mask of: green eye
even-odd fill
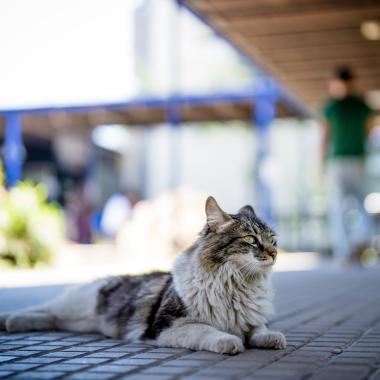
[[[243,238],[246,243],[247,241],[247,243],[252,245],[253,243],[254,245],[255,239],[252,235],[247,235],[249,236],[246,236]]]

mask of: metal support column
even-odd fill
[[[268,178],[266,164],[269,157],[270,149],[270,143],[269,138],[270,126],[275,117],[276,107],[276,88],[274,83],[267,78],[260,84],[260,90],[254,98],[252,105],[252,127],[256,130],[257,142],[257,154],[255,162],[255,205],[259,215],[268,223],[273,224],[273,218],[270,186],[268,182]]]
[[[176,188],[179,184],[180,180],[181,166],[181,125],[180,104],[173,99],[170,103],[167,108],[167,120],[170,126],[170,173],[169,184],[170,188]]]
[[[170,126],[170,152],[169,161],[170,159],[169,187],[173,189],[177,187],[180,183],[181,163],[181,136],[181,119],[180,104],[178,100],[178,94],[180,86],[180,48],[181,32],[180,27],[181,5],[178,0],[174,0],[174,9],[171,15],[170,31],[169,29],[171,46],[170,53],[170,62],[171,90],[172,95],[169,101],[166,112],[167,121]]]
[[[4,162],[6,177],[6,183],[7,187],[11,187],[17,184],[21,177],[23,156],[22,158],[22,122],[21,114],[17,112],[9,112],[6,116],[5,136],[4,147]]]

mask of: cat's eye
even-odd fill
[[[255,241],[255,239],[252,235],[248,235],[243,238],[245,242],[249,244],[254,245]]]

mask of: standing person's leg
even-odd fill
[[[362,250],[370,245],[371,231],[371,219],[364,207],[364,201],[368,191],[368,178],[364,159],[359,158],[352,161],[348,175],[351,181],[352,195],[355,197],[359,214],[359,219],[356,227],[354,231],[352,231],[352,240],[353,253],[357,254],[362,252],[354,252]]]
[[[327,187],[326,189],[328,201],[328,207],[329,229],[331,245],[334,259],[338,262],[343,263],[348,261],[350,253],[350,247],[347,227],[345,221],[345,215],[344,200],[346,196],[347,189],[345,185],[342,170],[343,163],[337,159],[333,159],[328,163],[327,174]]]

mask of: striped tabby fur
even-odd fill
[[[243,351],[246,346],[282,349],[287,345],[283,334],[266,330],[266,325],[272,312],[270,275],[272,266],[276,260],[276,240],[272,230],[258,218],[250,206],[246,206],[233,215],[225,213],[213,198],[209,197],[206,202],[207,222],[197,241],[178,257],[171,273],[159,272],[136,276],[123,276],[108,278],[72,288],[56,299],[46,304],[19,312],[0,316],[0,327],[10,332],[20,331],[57,329],[79,332],[101,332],[107,336],[132,342],[143,341],[166,347],[181,347],[196,350],[206,350],[222,353],[235,354]]]

